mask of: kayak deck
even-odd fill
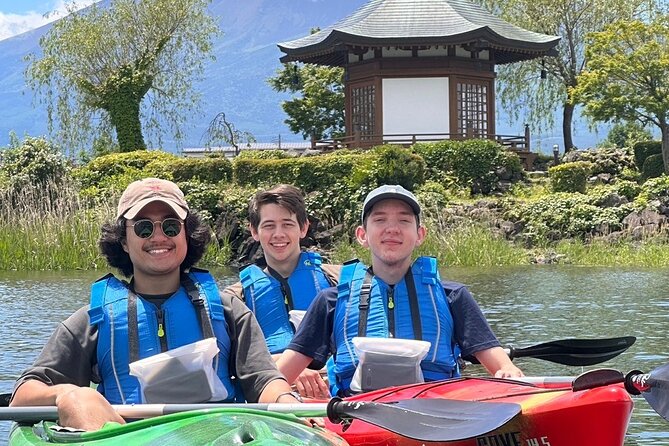
[[[523,383],[517,381],[489,378],[457,378],[449,380],[384,389],[346,398],[350,401],[362,401],[387,402],[417,398],[436,399],[440,398],[470,401],[509,402],[521,405],[521,414],[497,430],[482,436],[454,442],[430,443],[430,445],[473,446],[622,446],[633,407],[632,400],[622,385],[610,385],[577,392],[572,392],[568,385],[548,386]],[[379,445],[386,444],[421,445],[425,443],[406,438],[355,419],[347,428],[327,422],[326,427],[346,439],[350,445]]]
[[[108,424],[103,429],[92,432],[60,432],[52,429],[53,423],[41,422],[35,425],[15,425],[10,433],[9,446],[24,446],[61,444],[95,446],[110,445],[132,446],[137,445],[174,446],[197,445],[297,445],[344,446],[348,444],[337,435],[324,429],[311,427],[308,423],[294,416],[263,411],[219,408],[198,410],[168,415],[131,422],[124,425]]]

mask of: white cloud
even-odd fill
[[[38,27],[62,17],[66,14],[66,3],[72,3],[66,0],[58,0],[53,7],[51,11],[47,11],[43,13],[32,11],[28,11],[22,14],[7,14],[0,12],[0,40],[2,40]],[[80,0],[75,3],[78,9],[89,5],[98,0]]]

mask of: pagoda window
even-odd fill
[[[375,133],[375,122],[376,114],[375,105],[376,89],[374,84],[351,87],[351,105],[353,129],[359,131],[361,139],[370,139]]]
[[[490,89],[488,83],[476,82],[464,82],[458,81],[456,86],[457,118],[457,132],[465,137],[487,137],[489,129],[489,95]]]

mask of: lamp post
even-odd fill
[[[552,149],[554,158],[554,165],[558,165],[560,163],[559,156],[559,146],[556,144],[554,144]]]

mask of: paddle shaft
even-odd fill
[[[334,423],[348,423],[352,420],[359,420],[370,423],[409,438],[422,441],[456,441],[485,434],[502,426],[515,417],[521,410],[520,405],[511,403],[481,402],[440,399],[410,399],[387,403],[360,401],[344,401],[339,398],[334,398],[327,403],[273,404],[157,404],[115,405],[111,406],[124,418],[145,418],[187,411],[202,410],[206,413],[216,410],[247,410],[268,411],[293,414],[304,417],[321,417],[326,415]],[[0,408],[0,419],[24,422],[34,422],[42,420],[54,420],[58,418],[57,408],[52,406],[35,406],[33,407],[14,407]]]
[[[214,403],[210,404],[150,404],[128,405],[111,405],[123,418],[133,419],[148,418],[194,410],[227,408],[225,409],[249,409],[281,413],[289,413],[301,417],[324,417],[327,412],[327,403],[273,403],[269,404],[257,403],[243,403],[237,404]],[[54,421],[58,419],[58,412],[56,406],[27,406],[25,407],[14,407],[0,408],[0,419],[21,422],[27,422],[43,420]]]

